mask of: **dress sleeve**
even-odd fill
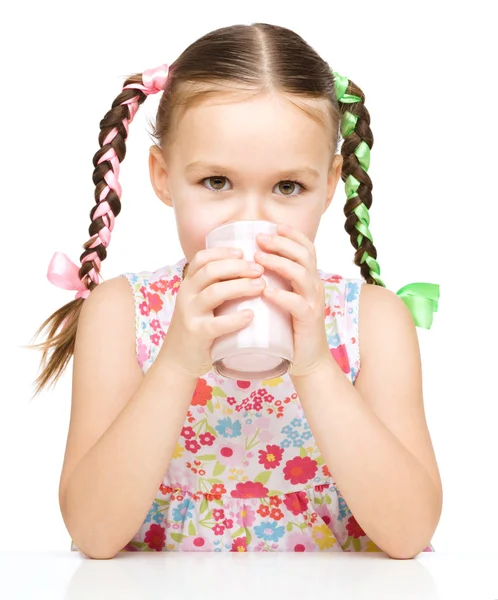
[[[362,278],[350,278],[345,281],[345,304],[344,308],[345,328],[345,341],[350,359],[351,379],[353,386],[361,367],[359,346],[360,342],[359,337],[359,302],[362,288],[366,281]]]
[[[129,283],[134,297],[135,311],[135,328],[136,350],[137,360],[141,369],[145,373],[149,365],[151,353],[150,328],[150,309],[148,292],[147,288],[148,280],[146,275],[138,273],[123,273],[121,276],[125,277]]]

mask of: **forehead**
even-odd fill
[[[314,118],[302,110],[281,94],[263,95],[259,94],[248,99],[235,99],[228,97],[216,97],[187,108],[179,118],[175,139],[175,154],[183,165],[201,159],[211,162],[219,162],[241,166],[249,160],[260,165],[281,163],[282,168],[289,167],[289,161],[294,162],[310,161],[318,165],[328,161],[331,144],[331,128],[325,100],[303,99],[299,98],[297,102],[307,105],[319,115],[319,119]]]

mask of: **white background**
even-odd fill
[[[58,508],[58,487],[70,414],[72,362],[58,385],[30,402],[41,354],[24,348],[44,319],[75,295],[52,285],[45,276],[52,254],[59,249],[76,262],[88,237],[89,213],[93,205],[92,158],[98,147],[99,123],[118,94],[127,75],[174,61],[185,47],[209,31],[227,25],[262,21],[293,28],[327,60],[333,69],[355,81],[365,93],[375,140],[369,172],[374,184],[370,226],[384,283],[394,291],[415,280],[440,284],[441,300],[431,330],[417,329],[421,346],[426,414],[443,481],[445,508],[433,541],[436,551],[495,551],[498,532],[497,427],[496,348],[496,231],[497,211],[496,174],[497,142],[496,25],[491,13],[492,2],[278,2],[136,2],[110,1],[77,3],[21,1],[3,9],[0,40],[2,216],[1,246],[3,270],[0,295],[2,324],[0,428],[2,487],[0,514],[3,549],[68,550],[71,542]],[[148,118],[153,120],[160,94],[146,100],[132,123],[120,179],[123,188],[122,207],[102,271],[104,280],[126,271],[153,270],[182,258],[172,211],[156,198],[148,177]],[[344,185],[340,181],[331,207],[323,216],[315,243],[320,268],[356,278],[361,274],[353,262],[354,250],[344,229]]]

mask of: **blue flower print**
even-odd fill
[[[304,437],[302,436],[293,440],[293,446],[296,447],[300,447],[304,446],[305,442]]]
[[[312,434],[310,430],[309,429],[305,431],[301,434],[301,436],[303,440],[307,440],[311,438],[312,436]]]
[[[289,438],[293,440],[294,440],[300,437],[300,435],[298,431],[294,430],[287,435],[288,439]]]
[[[332,334],[328,339],[328,341],[329,345],[335,348],[339,346],[341,342],[341,339],[339,335],[337,334]]]
[[[152,515],[158,510],[159,506],[158,502],[153,502],[153,504],[148,513],[146,518],[144,522],[145,523],[149,522],[153,518]],[[157,523],[157,516],[154,516],[154,521],[155,519]],[[162,520],[162,515],[160,515],[160,520]]]
[[[283,427],[281,431],[282,434],[290,434],[292,431],[292,427],[289,425],[287,425]]]
[[[291,422],[291,425],[294,427],[300,427],[302,423],[302,420],[298,418],[294,418]]]
[[[277,522],[267,521],[262,523],[259,525],[254,527],[254,530],[258,538],[262,538],[267,541],[272,541],[277,542],[284,534],[285,530],[285,526],[278,526]]]
[[[280,443],[280,446],[283,448],[287,448],[291,446],[292,444],[291,440],[287,438]]]
[[[188,518],[192,518],[192,512],[188,509],[194,507],[194,503],[189,498],[185,498],[178,506],[173,509],[173,520],[179,522],[183,522]]]
[[[358,283],[356,282],[347,282],[346,287],[346,302],[350,302],[356,299],[358,295]]]
[[[241,426],[240,421],[233,421],[228,417],[219,420],[215,428],[223,437],[229,438],[233,438],[237,437],[241,435]]]

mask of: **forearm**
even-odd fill
[[[435,487],[427,471],[420,463],[398,440],[368,406],[361,396],[332,358],[314,375],[292,380],[311,429],[324,460],[355,518],[365,532],[383,551],[396,558],[414,557],[428,545],[439,520],[440,510]]]
[[[198,380],[182,374],[161,359],[160,354],[146,373],[140,386],[108,429],[77,466],[69,479],[62,509],[64,521],[73,541],[83,553],[95,558],[110,558],[128,543],[139,529],[158,490],[172,456]]]

